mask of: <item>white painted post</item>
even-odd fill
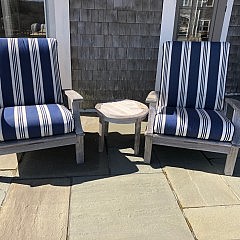
[[[162,61],[162,46],[164,42],[173,40],[174,27],[175,19],[176,14],[177,0],[166,0],[164,1],[163,2],[162,20],[161,24],[160,37],[159,49],[158,58],[157,72],[156,77],[155,90],[158,91],[159,91],[161,75]]]
[[[231,16],[232,12],[232,11],[234,0],[228,0],[227,3],[227,5],[224,18],[222,29],[220,40],[221,41],[226,41],[227,39],[228,30]]]
[[[72,89],[71,70],[71,55],[70,50],[71,52],[70,45],[70,30],[69,7],[69,0],[45,0],[45,13],[46,19],[47,37],[52,37],[58,39],[58,48],[59,58],[60,72],[62,81],[62,85],[63,89]]]

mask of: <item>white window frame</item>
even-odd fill
[[[62,89],[72,89],[71,68],[71,59],[70,36],[70,30],[69,7],[69,0],[44,0],[45,9],[46,29],[46,33],[47,37],[52,37],[58,39],[58,51],[60,70],[61,77],[62,83]]]

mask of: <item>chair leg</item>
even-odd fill
[[[84,162],[84,135],[78,135],[76,136],[77,140],[76,145],[75,144],[76,152],[76,160],[77,164],[85,163]]]
[[[141,127],[141,120],[138,119],[135,124],[135,134],[134,149],[134,154],[137,155],[139,154],[140,141]]]
[[[152,145],[152,136],[146,135],[145,136],[145,145],[144,158],[144,162],[148,164],[150,164],[151,159]]]
[[[99,152],[103,152],[104,150],[104,137],[107,133],[108,129],[108,123],[106,127],[106,123],[103,118],[99,117],[99,144],[98,148]]]
[[[226,162],[225,165],[224,174],[230,176],[232,176],[234,169],[238,153],[239,148],[237,147],[231,147],[230,153],[227,156]]]

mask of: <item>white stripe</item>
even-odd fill
[[[57,104],[57,106],[61,112],[63,118],[64,128],[64,133],[68,133],[69,131],[67,123],[67,119],[66,116],[65,111],[64,111],[62,106]]]
[[[164,134],[165,127],[166,121],[166,108],[163,108],[163,110],[161,114],[162,116],[161,126],[160,133],[163,134]]]
[[[1,119],[2,120],[3,109],[0,109],[0,141],[4,141],[2,129]]]
[[[45,102],[44,95],[43,83],[42,74],[41,64],[39,50],[37,39],[30,39],[30,38],[28,39],[31,64],[32,74],[34,90],[35,104],[41,104]],[[36,52],[35,50],[32,46],[36,46]],[[37,61],[37,63],[34,62]],[[34,65],[37,64],[37,66]],[[37,88],[39,87],[40,89]],[[36,57],[35,55],[36,53]]]
[[[180,136],[186,136],[187,132],[188,122],[188,116],[187,112],[185,108],[176,108],[177,114],[177,123],[175,135]]]
[[[187,135],[188,125],[188,114],[186,109],[184,108],[183,108],[185,119],[184,124],[184,128],[183,135],[181,136],[186,136]]]
[[[234,132],[234,128],[232,124],[229,119],[226,118],[222,116],[220,112],[216,111],[215,111],[221,119],[223,124],[221,125],[223,125],[223,129],[220,141],[231,141],[233,137]],[[229,134],[227,130],[229,130],[227,127],[228,124],[230,126],[228,126],[230,129],[230,133]],[[230,136],[227,136],[228,135]]]
[[[36,105],[36,110],[37,108],[38,115],[40,126],[41,136],[44,136],[44,128],[43,119],[40,107],[40,105]]]
[[[11,75],[13,92],[14,102],[15,105],[24,105],[24,97],[22,80],[22,76],[20,63],[20,59],[18,45],[18,39],[8,38],[8,49],[10,65]],[[13,51],[13,47],[14,49],[16,52]],[[13,61],[16,60],[16,62]]]
[[[181,117],[179,108],[176,108],[177,119],[177,123],[175,135],[179,136],[180,134],[181,121]]]
[[[48,130],[49,132],[48,133],[50,136],[53,135],[52,124],[50,113],[48,108],[47,105],[43,104],[45,105],[42,105],[46,115],[47,119],[45,119],[47,122],[48,126]]]
[[[26,107],[24,106],[20,107],[22,108],[23,118],[23,124],[24,130],[25,138],[29,138],[28,127],[27,120],[26,111]]]
[[[191,43],[185,42],[183,42],[182,49],[181,58],[180,69],[179,78],[178,93],[177,106],[180,107],[186,107],[187,94],[188,84],[189,70],[191,51]]]
[[[15,126],[16,138],[19,139],[28,139],[29,137],[28,129],[27,124],[26,110],[25,106],[15,106],[14,109],[14,120]]]
[[[52,126],[52,124],[50,114],[48,109],[46,105],[45,104],[43,105],[36,105],[37,110],[39,118],[41,132],[41,136],[43,137],[45,136],[49,136],[53,135]]]
[[[198,134],[197,138],[204,139],[208,139],[210,134],[211,126],[211,120],[209,116],[205,110],[201,109],[196,109],[197,112],[199,116],[200,122]]]
[[[21,139],[21,137],[19,129],[19,123],[20,125],[19,121],[19,117],[18,108],[16,107],[14,107],[14,121],[15,127],[16,137],[17,139]]]
[[[54,69],[53,58],[52,51],[53,51],[51,43],[52,41],[52,39],[47,39],[48,43],[50,57],[51,65],[52,76],[53,84],[54,95],[55,103],[59,102],[58,101],[58,99],[56,91],[56,78]]]
[[[215,103],[214,109],[218,109],[219,100],[219,96],[221,84],[222,79],[221,78],[222,67],[223,61],[223,46],[221,43],[220,59],[218,73],[218,78],[217,89]]]
[[[159,107],[163,107],[167,106],[168,98],[169,85],[169,81],[171,65],[172,46],[172,45],[173,44],[168,42],[166,43],[165,44],[165,49],[163,59],[163,67],[161,85],[160,93],[159,104],[160,102]],[[169,43],[169,49],[167,52],[167,46]],[[167,68],[165,72],[164,70],[164,67]],[[169,59],[166,59],[167,58]]]
[[[1,88],[2,80],[0,76],[0,108],[3,108],[4,106],[3,98],[2,91],[2,86]]]
[[[227,43],[221,43],[220,61],[219,66],[218,77],[217,92],[216,97],[214,110],[222,110],[223,106],[224,97],[226,81],[227,70],[229,54],[230,45]],[[222,76],[222,74],[224,71],[224,76]],[[226,55],[223,54],[226,53]]]
[[[200,62],[199,71],[198,82],[198,86],[196,102],[195,108],[204,108],[205,106],[207,90],[208,78],[209,67],[210,53],[210,42],[201,42],[201,51]],[[207,48],[207,52],[205,52],[205,48]],[[206,53],[206,57],[205,55]]]

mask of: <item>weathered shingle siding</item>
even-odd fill
[[[240,93],[240,0],[235,0],[234,3],[229,28],[227,40],[231,43],[230,54],[228,69],[227,80],[227,85],[226,87],[227,93]]]
[[[73,88],[81,93],[84,97],[84,108],[93,108],[96,103],[117,99],[128,98],[143,101],[150,90],[154,89],[157,61],[161,18],[162,10],[162,0],[70,0],[70,17],[71,39],[72,69],[72,74]]]

